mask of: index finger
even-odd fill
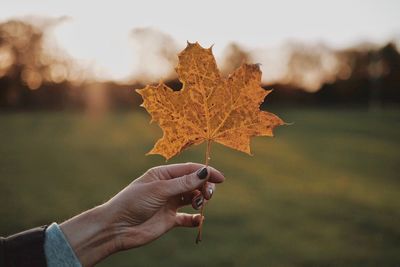
[[[197,171],[200,169],[205,167],[205,165],[197,163],[193,163],[189,162],[190,163],[182,163],[166,165],[159,166],[155,168],[160,174],[159,178],[165,180],[172,179],[186,175]],[[208,181],[215,183],[220,183],[224,181],[225,179],[224,175],[221,172],[214,168],[208,165],[207,170],[210,172]]]

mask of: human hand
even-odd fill
[[[119,193],[106,204],[110,206],[110,211],[113,217],[115,227],[119,233],[117,240],[117,247],[120,249],[127,249],[143,245],[155,239],[175,226],[194,227],[200,223],[201,218],[199,214],[190,214],[177,212],[178,209],[186,205],[191,204],[197,210],[205,200],[209,200],[215,190],[215,183],[220,183],[224,181],[224,176],[214,168],[194,163],[186,163],[160,166],[150,169]],[[206,186],[202,187],[205,182]]]
[[[214,168],[194,163],[185,163],[160,166],[150,169],[107,202],[100,206],[79,215],[65,222],[60,226],[81,262],[85,266],[92,265],[111,254],[118,251],[136,247],[149,243],[176,226],[193,227],[197,226],[201,220],[200,214],[179,213],[178,209],[190,203],[196,210],[206,201],[211,198],[215,189],[215,183],[220,183],[224,181],[224,176]]]

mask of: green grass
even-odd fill
[[[316,110],[286,110],[276,111],[282,118],[295,124],[277,129],[275,138],[255,138],[252,143],[253,157],[215,144],[212,149],[212,165],[223,171],[228,180],[219,187],[211,203],[207,206],[204,239],[200,246],[194,244],[196,229],[176,229],[150,245],[114,255],[99,266],[399,266],[400,256],[400,110],[369,112],[357,110]],[[96,117],[78,113],[21,113],[0,115],[0,234],[5,235],[38,225],[58,222],[105,201],[150,167],[165,163],[160,156],[143,156],[162,133],[157,126],[148,124],[149,117],[143,113],[113,113]],[[201,145],[186,151],[170,162],[203,161],[205,147]]]

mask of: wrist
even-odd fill
[[[103,204],[76,216],[59,225],[60,227],[74,251],[83,266],[91,266],[117,251],[116,241],[115,243],[117,232],[113,226],[112,219],[109,212],[107,203]]]

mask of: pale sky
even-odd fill
[[[234,41],[250,49],[266,47],[277,47],[287,41],[298,41],[314,43],[323,42],[333,47],[344,47],[356,44],[362,41],[385,42],[400,37],[400,1],[392,0],[340,0],[330,1],[312,0],[292,1],[284,0],[276,1],[248,0],[244,1],[180,0],[156,1],[152,0],[138,1],[129,0],[95,1],[73,0],[2,0],[0,6],[0,20],[4,21],[10,18],[29,16],[59,17],[66,16],[70,18],[54,28],[54,35],[59,45],[63,48],[74,58],[93,65],[110,78],[121,79],[139,70],[137,50],[133,49],[132,36],[131,31],[136,28],[150,27],[170,36],[179,47],[184,47],[187,41],[198,41],[204,46],[214,45],[214,52],[219,56],[229,42]]]

